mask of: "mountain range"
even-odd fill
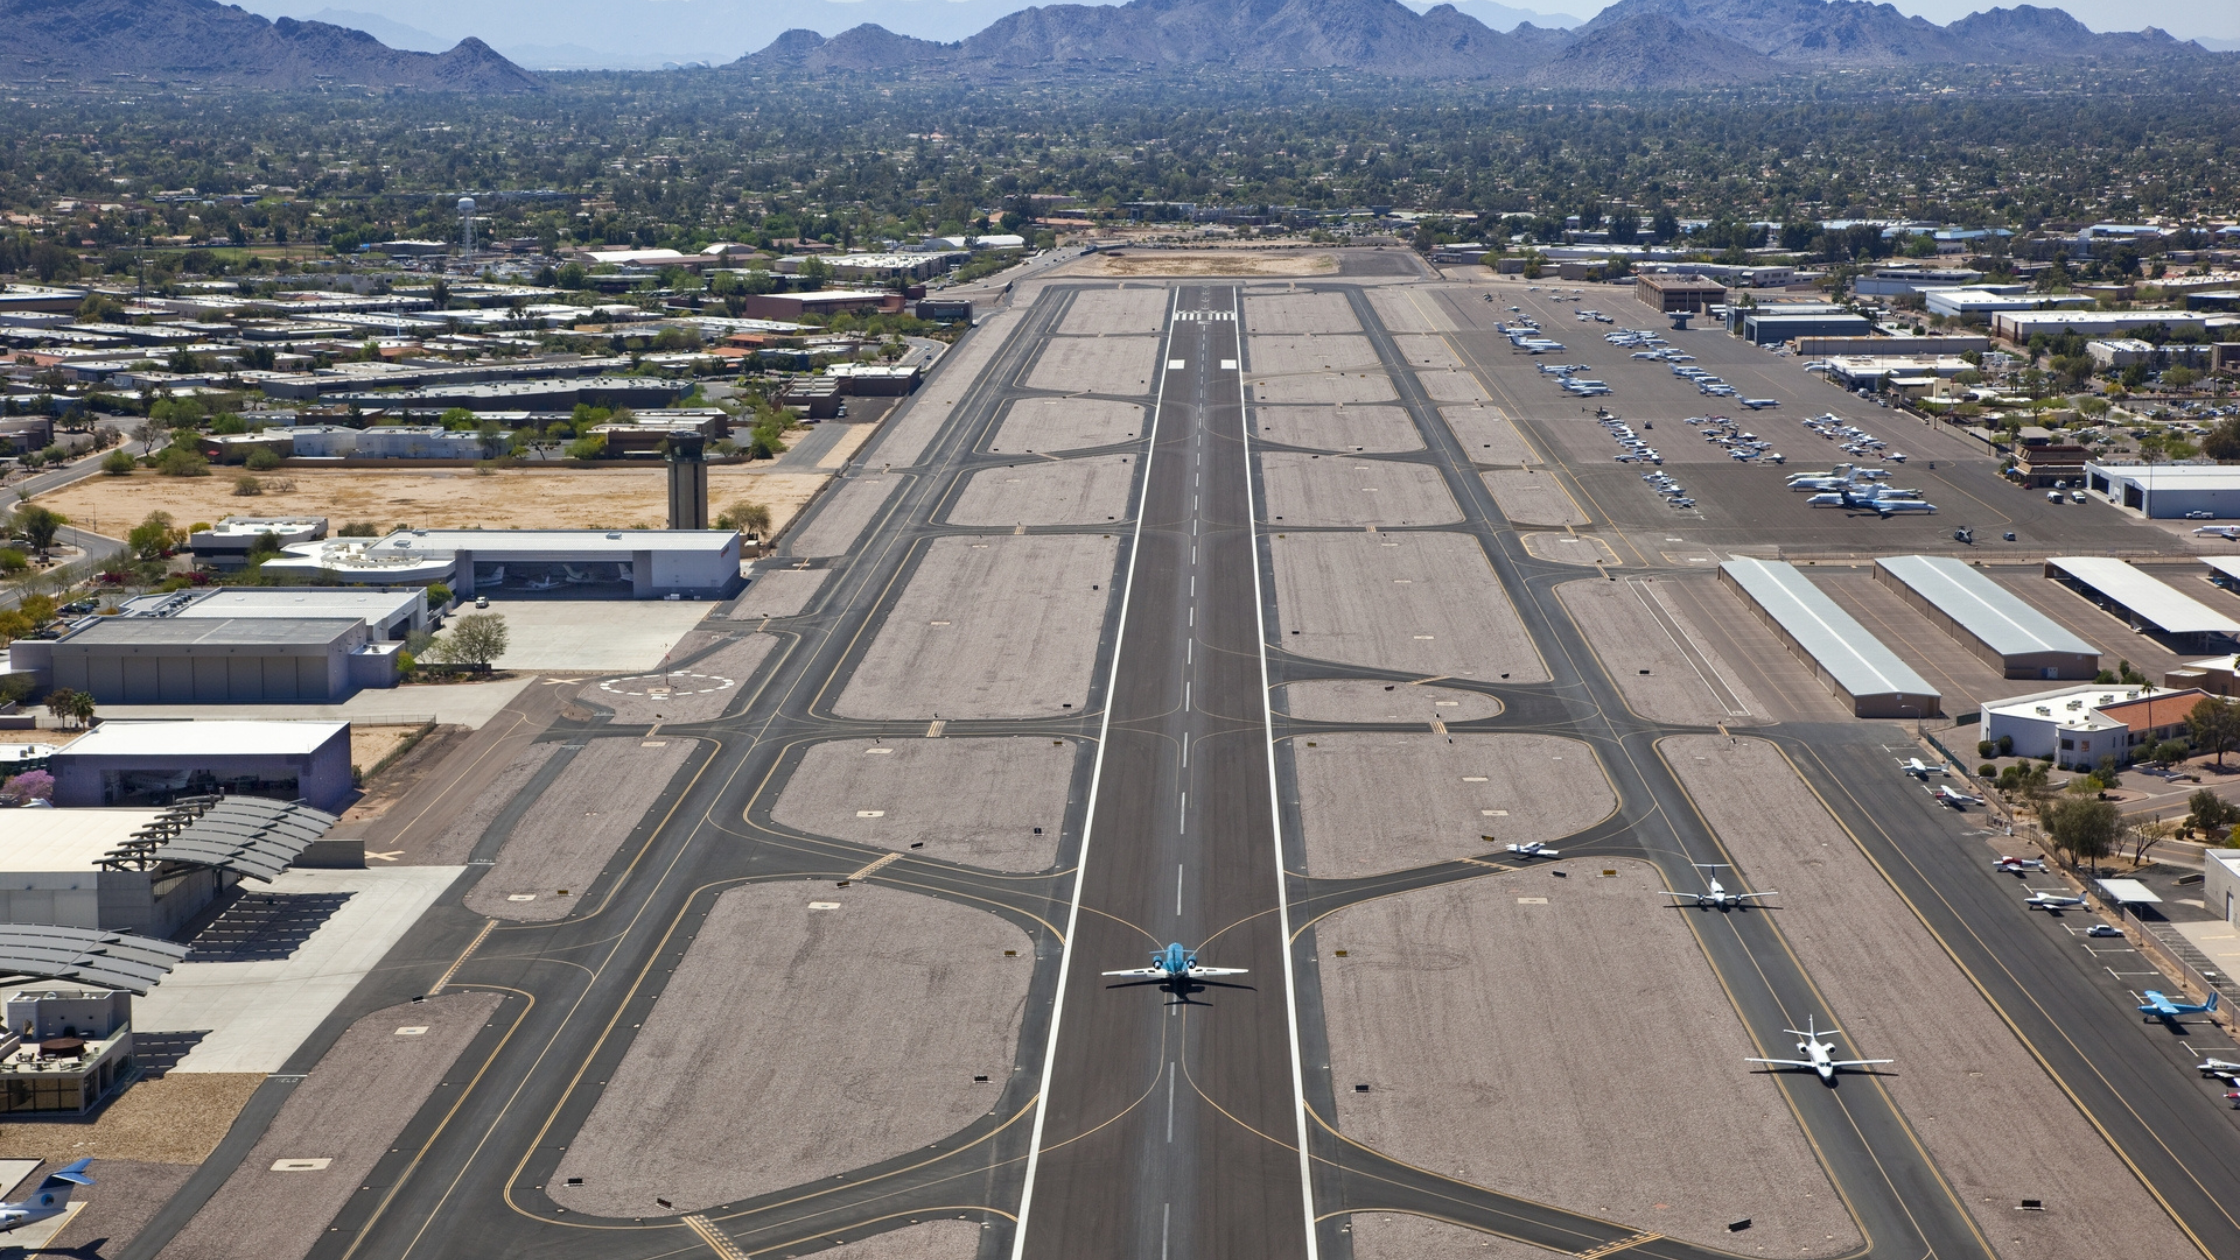
[[[1866,0],[1619,0],[1573,31],[1522,24],[1503,34],[1446,3],[1419,13],[1395,0],[1132,0],[1118,6],[1054,5],[1013,11],[963,41],[944,43],[906,37],[866,23],[828,39],[812,30],[793,30],[733,65],[747,73],[919,71],[1036,75],[1091,68],[1226,66],[1253,70],[1339,68],[1413,78],[1468,78],[1554,87],[1653,88],[1746,82],[1802,71],[1957,63],[1997,64],[2129,63],[2225,58],[2151,28],[2137,33],[2095,34],[2064,11],[2027,5],[1976,13],[1943,27]]]
[[[399,51],[364,32],[328,23],[266,18],[211,0],[0,0],[0,81],[81,83],[91,79],[126,77],[176,82],[224,83],[282,89],[308,89],[331,85],[487,94],[543,91],[542,82],[497,54],[479,39],[467,38],[444,53]]]

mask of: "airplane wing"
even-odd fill
[[[1168,975],[1164,968],[1158,967],[1147,967],[1134,969],[1107,971],[1100,974],[1109,977],[1162,978]]]
[[[1234,968],[1221,968],[1194,966],[1189,969],[1189,977],[1194,978],[1247,974],[1248,969]]]
[[[1732,893],[1731,896],[1742,899],[1769,897],[1778,896],[1778,891],[1764,891],[1762,892],[1752,892]]]
[[[1873,1060],[1850,1060],[1832,1061],[1830,1066],[1835,1068],[1860,1067],[1889,1064],[1895,1061],[1891,1059],[1875,1059]]]
[[[1816,1066],[1812,1062],[1804,1060],[1781,1060],[1761,1058],[1746,1058],[1745,1062],[1779,1066],[1811,1069]]]

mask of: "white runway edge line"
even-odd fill
[[[1037,1095],[1022,1195],[1018,1208],[1012,1260],[1024,1260],[1032,1204],[1057,1051],[1064,1004],[1095,819],[1119,669],[1124,652],[1126,626],[1156,452],[1157,432],[1164,401],[1165,369],[1160,370],[1143,466],[1142,478],[1119,617],[1087,803],[1081,847],[1076,859],[1074,887],[1068,910],[1060,966],[1044,1060],[1042,1085]],[[1175,289],[1170,300],[1170,315],[1165,334],[1171,345],[1181,290]],[[1296,1070],[1296,1040],[1294,1036],[1294,1057]]]
[[[1269,686],[1263,597],[1258,564],[1259,531],[1253,504],[1254,481],[1250,429],[1241,360],[1245,340],[1240,289],[1232,289],[1236,335],[1240,357],[1235,363],[1239,393],[1239,421],[1247,483],[1246,515],[1250,532],[1250,566],[1253,577],[1255,619],[1262,692],[1272,841],[1274,845],[1283,972],[1305,1230],[1305,1260],[1318,1260],[1317,1218],[1313,1199],[1293,956],[1292,937],[1281,829],[1281,804],[1278,790],[1271,693]]]

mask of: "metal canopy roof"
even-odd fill
[[[2123,905],[2139,904],[2160,904],[2162,899],[2139,880],[2125,878],[2110,878],[2095,880],[2104,896]]]
[[[218,868],[267,882],[286,870],[310,844],[322,838],[337,821],[337,817],[299,802],[290,803],[250,797],[197,797],[183,800],[122,848],[111,853],[104,863],[146,869],[149,865],[163,862]]]
[[[2240,636],[2240,623],[2119,559],[2093,557],[2051,557],[2046,563],[2142,620],[2171,634],[2212,633]]]
[[[1937,691],[1791,564],[1737,558],[1720,566],[1853,697],[1883,695],[1938,697]]]
[[[145,995],[187,955],[188,946],[116,932],[49,926],[0,925],[0,972],[39,979],[75,981]]]
[[[1968,564],[1950,557],[1911,555],[1879,558],[1876,564],[2004,657],[2049,652],[2098,656],[2098,650]]]

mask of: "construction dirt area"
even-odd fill
[[[667,490],[664,469],[651,463],[646,468],[537,470],[453,468],[417,471],[288,468],[256,478],[265,492],[246,496],[235,494],[240,468],[214,468],[207,477],[167,477],[149,473],[91,477],[39,497],[39,502],[84,528],[118,538],[153,511],[167,512],[180,527],[230,516],[324,516],[335,526],[362,521],[385,533],[396,527],[522,529],[660,528],[667,523]],[[773,532],[782,530],[830,478],[823,472],[775,472],[767,461],[759,465],[711,465],[708,472],[711,513],[743,500],[769,507]]]

